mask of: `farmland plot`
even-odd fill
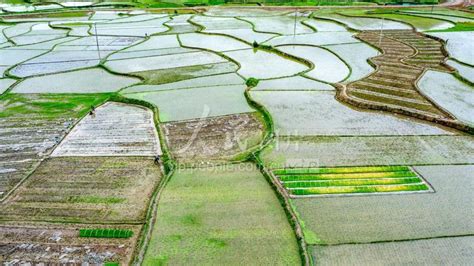
[[[123,12],[117,11],[94,11],[94,13],[91,17],[90,20],[98,21],[103,20],[111,20],[123,18],[122,17],[120,14]]]
[[[418,85],[421,91],[440,106],[452,114],[458,119],[467,124],[474,125],[474,90],[468,85],[458,80],[452,75],[447,73],[429,70],[423,75]]]
[[[151,158],[141,157],[57,157],[45,160],[26,181],[0,208],[1,218],[5,220],[38,220],[80,222],[129,222],[143,222],[150,197],[160,178],[160,169],[155,166]]]
[[[256,8],[245,7],[245,8],[234,7],[230,8],[226,7],[225,8],[221,8],[218,6],[214,6],[209,9],[205,13],[207,16],[230,17],[242,16],[259,17],[283,15],[289,11],[284,11],[268,10]]]
[[[262,138],[264,132],[263,123],[255,113],[244,113],[210,118],[191,120],[180,122],[170,122],[162,124],[168,146],[173,156],[180,162],[197,164],[212,161],[226,160],[238,155],[259,144]]]
[[[127,97],[147,101],[154,104],[159,108],[160,121],[164,122],[185,120],[210,117],[232,114],[251,112],[254,111],[248,104],[244,96],[245,85],[230,85],[228,86],[215,86],[195,88],[162,91],[143,93],[139,93],[123,94]]]
[[[301,34],[314,33],[313,29],[301,23],[301,21],[305,19],[300,17],[296,18],[296,27],[294,24],[295,18],[290,16],[272,16],[270,17],[242,17],[243,20],[250,21],[255,27],[255,31],[260,32],[267,32],[285,35]]]
[[[473,165],[440,165],[436,166],[417,166],[413,168],[429,182],[436,192],[432,193],[414,193],[402,195],[383,195],[373,196],[304,198],[292,200],[308,230],[312,231],[320,238],[319,243],[329,244],[358,243],[366,243],[378,241],[391,241],[450,236],[471,235],[474,229],[472,222],[474,212],[468,211],[472,205],[472,177]],[[334,211],[335,207],[339,211]]]
[[[316,45],[314,46],[323,45],[327,45],[347,43],[356,43],[360,42],[360,41],[352,37],[353,33],[347,32],[317,32],[315,33],[307,34],[292,36],[280,36],[272,39],[266,42],[270,45],[281,45],[285,44],[306,45]]]
[[[97,38],[94,36],[90,36],[88,37],[84,37],[65,43],[64,43],[59,46],[55,47],[55,50],[67,50],[78,51],[82,50],[93,51],[97,51],[97,43],[101,52],[108,51],[116,51],[127,47],[136,43],[141,40],[141,38],[135,37],[130,37],[98,36]]]
[[[474,138],[470,136],[457,136],[442,135],[438,136],[376,136],[368,138],[362,136],[332,137],[313,137],[289,138],[281,137],[273,147],[265,150],[262,157],[267,165],[274,168],[291,167],[326,166],[350,166],[383,165],[451,164],[468,163],[474,163],[474,155],[472,151],[474,147]]]
[[[91,225],[76,225],[72,226],[60,225],[32,224],[13,225],[3,224],[0,227],[0,248],[6,252],[2,252],[2,262],[9,264],[26,264],[30,263],[35,264],[43,263],[47,264],[64,263],[88,263],[92,264],[110,262],[118,262],[124,264],[128,264],[131,259],[131,255],[139,233],[139,226],[127,226],[128,229],[133,230],[134,236],[128,239],[113,239],[83,238],[79,237],[79,231],[76,227],[87,228]],[[123,227],[124,226],[115,226],[112,228]]]
[[[158,208],[158,216],[144,262],[147,265],[164,263],[169,264],[198,264],[202,263],[219,264],[278,264],[293,265],[301,263],[298,254],[296,240],[277,199],[264,178],[253,165],[249,164],[226,165],[221,168],[209,168],[179,169],[167,185],[162,195]]]
[[[468,81],[472,83],[474,83],[474,68],[473,66],[469,66],[456,62],[458,61],[453,60],[449,60],[448,59],[447,64],[455,68],[462,77]]]
[[[1,60],[0,62],[0,66],[4,67],[5,69],[4,71],[14,65],[29,59],[47,52],[47,50],[22,50],[16,49],[6,48],[4,49],[0,49],[0,56]]]
[[[252,91],[251,94],[254,99],[262,104],[268,109],[274,119],[276,134],[283,135],[305,136],[312,135],[416,135],[429,135],[450,134],[449,132],[437,127],[390,115],[379,112],[364,112],[352,109],[338,102],[335,98],[335,93],[330,91]]]
[[[129,86],[140,81],[139,79],[110,74],[110,73],[102,69],[96,68],[81,70],[63,73],[47,75],[29,78],[24,80],[14,87],[12,91],[16,93],[88,93],[111,92],[117,91],[122,88]]]
[[[345,27],[337,23],[330,21],[314,19],[308,19],[310,20],[305,20],[304,23],[309,25],[314,28],[316,28],[317,32],[344,32],[348,31]]]
[[[254,77],[254,78],[265,79],[283,77],[291,76],[299,73],[307,69],[308,67],[299,62],[288,59],[274,53],[260,50],[247,49],[249,50],[242,50],[227,52],[223,53],[240,63],[241,67],[238,71],[241,75],[247,78]]]
[[[12,85],[16,82],[16,80],[7,78],[0,78],[0,95],[4,92]]]
[[[142,107],[112,102],[113,103],[107,103],[97,108],[95,114],[87,116],[81,120],[58,146],[51,155],[53,156],[154,156],[161,153],[159,142],[153,119],[153,112]]]
[[[200,16],[192,16],[191,21],[202,26],[207,30],[219,30],[226,29],[224,30],[235,29],[252,29],[252,25],[249,23],[245,21],[239,20],[235,18],[214,17]]]
[[[250,28],[246,28],[244,29],[219,29],[211,30],[205,29],[203,32],[214,34],[220,34],[230,36],[244,41],[248,43],[253,43],[255,40],[257,43],[261,43],[266,41],[272,38],[278,36],[274,34],[255,32]]]
[[[44,42],[33,44],[18,46],[14,46],[8,47],[12,50],[22,50],[26,51],[31,50],[42,50],[47,53],[49,49],[50,51],[55,45],[63,43],[66,43],[70,41],[76,40],[79,38],[75,37],[62,37],[64,38],[60,38]]]
[[[472,243],[474,239],[473,235],[472,236],[456,237],[438,238],[425,240],[413,240],[398,242],[391,242],[367,244],[353,244],[333,246],[316,246],[312,247],[313,259],[317,261],[316,265],[348,265],[352,263],[367,265],[399,265],[418,264],[431,265],[440,264],[445,265],[449,264],[460,265],[467,265],[471,263],[474,258],[472,254]]]
[[[38,24],[34,22],[27,22],[25,23],[18,23],[3,30],[3,34],[8,38],[10,38],[24,34],[28,33],[33,25]]]
[[[301,58],[303,58],[313,63],[315,69],[313,69],[303,75],[319,80],[331,83],[335,83],[343,80],[349,76],[350,71],[346,64],[339,58],[332,53],[322,48],[309,46],[279,46],[277,49],[291,55]]]
[[[96,95],[86,96],[82,95],[74,96],[65,96],[61,97],[50,95],[46,96],[20,95],[8,95],[0,101],[0,159],[0,198],[3,198],[9,190],[19,183],[30,171],[34,169],[40,160],[50,153],[53,147],[61,140],[77,119],[86,113],[90,105],[96,105],[104,101],[106,96]],[[59,97],[62,101],[59,103]]]
[[[167,16],[166,18],[161,18],[143,21],[137,22],[125,22],[115,23],[97,23],[97,34],[103,35],[116,36],[130,36],[145,37],[145,36],[164,32],[168,30],[168,28],[162,24],[170,20]],[[116,20],[118,22],[122,20]]]
[[[460,61],[470,65],[474,67],[474,43],[471,41],[474,37],[474,32],[470,31],[464,31],[460,32],[430,32],[426,34],[428,34],[442,39],[447,42],[446,48],[450,56]]]
[[[222,52],[234,50],[247,49],[251,47],[244,43],[228,37],[216,35],[212,35],[195,33],[189,34],[182,34],[178,36],[181,41],[182,45],[188,47],[206,49],[218,52]]]
[[[10,73],[18,77],[25,77],[45,74],[49,74],[57,72],[73,70],[77,69],[97,66],[100,62],[99,53],[96,51],[52,51],[45,54],[22,63],[10,70]],[[106,56],[113,51],[103,51],[100,56]]]
[[[190,66],[202,65],[220,63],[227,62],[224,58],[206,51],[199,51],[197,52],[191,53],[167,55],[144,58],[139,58],[115,60],[107,61],[106,66],[114,71],[122,73],[133,73],[154,70],[166,69]]]
[[[41,24],[36,24],[32,26],[29,32],[9,38],[16,44],[19,45],[25,45],[30,44],[47,41],[64,37],[67,35],[67,30],[51,29],[47,23]]]
[[[151,92],[167,90],[184,89],[205,87],[214,86],[239,85],[244,85],[244,80],[240,76],[234,73],[230,73],[228,74],[216,75],[200,77],[158,85],[138,85],[126,88],[120,92],[125,94],[128,93]]]
[[[412,29],[408,25],[399,22],[387,20],[382,21],[382,19],[374,18],[357,17],[353,17],[345,16],[337,14],[332,14],[328,15],[320,15],[320,17],[330,19],[344,24],[353,29],[358,30],[381,30],[383,22],[383,30],[407,30]]]
[[[188,33],[196,32],[198,31],[198,27],[188,22],[187,20],[191,18],[192,15],[187,14],[185,15],[181,15],[173,16],[171,21],[165,22],[164,25],[165,25],[171,28],[171,29],[166,32],[167,34]]]
[[[312,90],[319,91],[317,90],[326,91],[334,91],[334,87],[328,84],[310,79],[305,77],[299,76],[291,76],[293,77],[274,79],[268,80],[264,80],[260,81],[256,87],[251,90],[256,91],[283,91],[290,90],[288,91],[296,90],[294,91],[302,90],[300,91]]]
[[[368,75],[375,70],[368,62],[368,59],[374,57],[380,53],[377,50],[368,45],[364,43],[356,43],[352,44],[348,44],[332,45],[325,47],[339,56],[350,66],[351,70],[350,76],[344,81],[346,83],[358,80]]]

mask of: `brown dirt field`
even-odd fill
[[[139,223],[144,222],[146,211],[151,195],[161,176],[160,169],[153,164],[152,158],[140,157],[61,157],[46,159],[25,182],[5,202],[0,205],[0,220],[16,220],[90,222],[99,223],[116,222]]]
[[[262,138],[264,131],[263,122],[259,119],[255,113],[246,113],[244,114],[238,114],[178,122],[163,123],[162,127],[166,136],[166,141],[170,149],[173,156],[181,163],[202,163],[229,160],[252,147],[258,145]]]
[[[123,265],[129,264],[140,230],[141,226],[113,226],[69,225],[23,224],[21,225],[15,224],[0,224],[0,263],[6,263],[21,264],[30,263],[35,264],[39,263],[50,264],[65,263],[79,265],[83,263],[97,264],[101,264],[107,261],[114,262],[119,262]],[[134,234],[130,239],[84,238],[79,237],[79,228],[116,228],[133,230]]]

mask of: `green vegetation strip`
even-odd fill
[[[424,183],[422,179],[407,166],[369,166],[365,167],[345,167],[321,168],[276,169],[274,172],[291,195],[308,195],[331,194],[389,192],[429,190],[429,187]]]
[[[322,180],[345,179],[364,179],[385,178],[389,178],[412,177],[416,177],[416,174],[410,171],[401,171],[399,172],[382,172],[360,173],[352,173],[330,174],[318,174],[296,175],[283,175],[279,176],[282,181],[294,181],[315,180]]]
[[[297,174],[329,174],[350,173],[358,173],[381,172],[391,172],[406,171],[410,171],[410,168],[407,166],[367,166],[365,167],[343,167],[307,168],[293,168],[277,169],[272,172],[276,175]]]
[[[290,190],[291,194],[296,195],[305,195],[328,194],[339,194],[362,193],[390,192],[411,191],[421,191],[430,189],[426,184],[412,184],[408,185],[394,185],[372,186],[365,186],[343,187],[330,187],[318,188],[292,189]]]
[[[129,238],[133,235],[133,231],[126,229],[80,229],[79,232],[79,236],[82,237],[103,238]]]
[[[416,177],[414,178],[404,178],[382,179],[367,179],[345,180],[334,180],[326,181],[328,180],[316,181],[305,181],[289,182],[284,184],[286,188],[301,188],[322,187],[345,186],[353,186],[376,185],[384,185],[403,184],[416,183],[420,183],[420,179]]]

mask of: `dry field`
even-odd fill
[[[161,125],[165,133],[167,143],[172,153],[179,162],[197,164],[212,161],[226,160],[236,156],[252,147],[257,146],[263,136],[263,123],[256,113],[246,113],[242,114],[238,114],[178,122],[168,122]]]
[[[10,224],[0,224],[0,262],[8,265],[13,264],[17,265],[30,263],[36,265],[42,263],[47,264],[56,263],[77,265],[84,264],[101,264],[105,262],[118,262],[124,266],[130,262],[133,249],[140,231],[140,226],[96,226],[76,224],[72,225],[46,224]],[[127,239],[123,238],[120,239],[88,238],[79,237],[79,228],[119,228],[132,230],[134,233],[132,237]]]
[[[61,157],[46,159],[27,180],[5,203],[0,206],[1,220],[19,220],[85,222],[105,223],[110,222],[139,223],[144,222],[146,209],[151,195],[160,178],[161,172],[153,163],[152,158],[126,157]]]
[[[87,96],[83,95],[69,96],[61,96],[61,102],[57,102],[60,97],[49,95],[9,95],[0,99],[0,200],[36,167],[40,160],[49,154],[53,148],[57,145],[78,119],[88,111],[90,105],[99,103],[105,99],[105,96]]]

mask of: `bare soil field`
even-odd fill
[[[125,265],[129,263],[136,242],[139,234],[140,226],[96,226],[76,224],[72,225],[32,224],[19,225],[17,224],[0,224],[0,263],[11,264],[35,264],[42,263],[47,264],[56,263],[79,264],[101,264],[105,262],[118,262]],[[79,228],[89,228],[119,228],[132,230],[135,234],[130,238],[85,238],[79,237]]]
[[[165,133],[167,143],[170,148],[171,152],[179,162],[188,163],[203,163],[207,161],[215,161],[229,159],[257,145],[261,141],[264,131],[263,123],[256,113],[243,113],[202,119],[190,120],[179,122],[172,122],[161,124]]]
[[[0,199],[34,169],[41,159],[50,153],[53,148],[64,136],[79,118],[87,112],[90,105],[99,103],[105,99],[105,97],[96,95],[86,96],[82,95],[72,96],[61,96],[61,103],[55,102],[58,100],[57,96],[47,95],[9,95],[0,99]]]
[[[152,158],[126,157],[60,157],[45,160],[18,190],[0,206],[0,216],[2,220],[68,221],[73,222],[122,222],[139,223],[144,222],[146,209],[151,195],[161,176],[160,169],[154,165]]]

